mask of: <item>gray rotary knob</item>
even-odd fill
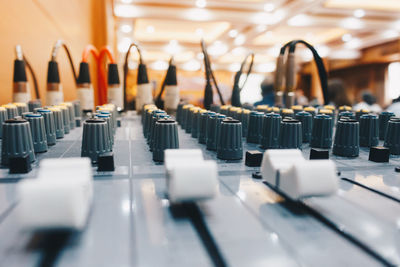
[[[153,161],[164,161],[164,150],[169,149],[179,149],[179,143],[177,123],[173,120],[169,118],[165,118],[157,121],[155,127],[155,131],[153,151]]]
[[[162,117],[167,115],[166,111],[160,110],[158,112],[154,112],[150,120],[149,124],[149,128],[147,136],[147,143],[150,144],[151,140],[153,137],[155,124],[158,119],[162,118]]]
[[[212,111],[216,113],[219,113],[221,109],[221,106],[218,104],[212,104],[210,107],[210,111]]]
[[[331,148],[332,142],[332,134],[333,122],[332,118],[328,115],[324,114],[319,114],[314,117],[312,131],[310,146],[316,148]]]
[[[68,134],[70,131],[70,117],[68,108],[66,106],[58,105],[59,106],[55,106],[60,109],[62,113],[64,129],[64,134]]]
[[[80,102],[79,100],[75,100],[72,102],[74,107],[74,112],[75,118],[79,118],[82,117],[82,111],[81,107]]]
[[[228,111],[231,106],[229,105],[222,105],[220,108],[220,113],[224,115],[228,116]]]
[[[115,135],[117,126],[115,122],[114,117],[112,112],[107,110],[98,110],[97,113],[100,114],[108,115],[110,118],[110,123],[112,130],[113,135]]]
[[[20,116],[24,113],[27,112],[29,112],[29,110],[27,104],[25,103],[15,102],[17,103],[13,103],[17,108],[18,115]]]
[[[295,114],[295,118],[299,121],[301,122],[302,130],[302,139],[303,143],[309,143],[311,139],[312,128],[312,124],[313,118],[311,114],[307,112],[304,111],[300,111]]]
[[[338,156],[351,157],[357,157],[359,154],[359,121],[352,119],[343,118],[337,122],[333,148],[333,154]]]
[[[1,127],[4,121],[6,121],[8,118],[7,112],[6,108],[2,107],[0,107],[0,138],[2,138],[2,127]]]
[[[111,148],[113,147],[114,143],[114,138],[113,125],[111,119],[111,115],[109,114],[95,113],[94,115],[95,117],[106,121],[107,125],[108,131],[109,140]]]
[[[56,131],[56,138],[59,139],[64,138],[64,134],[65,134],[64,130],[64,126],[63,117],[61,109],[60,109],[56,107],[49,107],[48,109],[52,111],[53,112],[55,129]]]
[[[201,116],[201,112],[205,111],[206,110],[198,109],[196,111],[195,109],[192,120],[191,132],[191,136],[194,138],[198,138],[199,128],[199,121]]]
[[[262,123],[264,115],[264,112],[252,111],[250,114],[248,126],[247,138],[247,142],[250,143],[260,143],[262,128]]]
[[[16,117],[17,115],[18,117],[18,111],[17,106],[16,106],[13,104],[6,104],[1,106],[4,107],[6,109],[7,113],[7,119],[12,119]]]
[[[181,125],[182,129],[186,129],[186,125],[188,113],[191,107],[193,107],[193,105],[191,104],[187,104],[182,107],[182,112]]]
[[[208,111],[201,113],[201,114],[199,122],[199,127],[198,142],[201,144],[206,144],[207,138],[207,121],[209,116],[217,113],[209,111]]]
[[[294,118],[294,111],[291,109],[284,108],[280,110],[280,113],[283,119],[287,117],[292,118]]]
[[[368,147],[377,146],[379,142],[379,135],[378,120],[378,116],[374,114],[367,114],[361,116],[359,121],[360,125],[360,146],[364,147]]]
[[[283,149],[294,149],[296,148],[301,149],[302,145],[302,126],[300,121],[291,118],[285,117],[281,122],[279,137],[279,147]]]
[[[222,114],[214,114],[209,116],[209,118],[207,126],[207,131],[206,146],[208,150],[216,150],[217,148],[217,144],[220,132],[221,124],[224,119],[226,119],[226,116]]]
[[[101,119],[95,118],[90,118],[83,123],[83,133],[81,151],[81,156],[90,158],[92,162],[97,162],[98,157],[99,155],[107,152],[111,152],[112,150],[109,140],[108,131],[108,127],[106,121]]]
[[[251,111],[247,109],[243,109],[242,112],[241,116],[241,120],[240,120],[242,124],[242,135],[243,137],[247,137],[248,129],[248,125]]]
[[[242,132],[242,126],[240,121],[232,119],[226,119],[221,122],[220,128],[220,132],[218,137],[217,146],[217,158],[225,160],[238,160],[243,158]]]
[[[142,127],[143,135],[146,137],[147,132],[149,127],[148,126],[149,122],[151,118],[151,116],[154,110],[157,110],[157,108],[148,108],[144,114],[142,114],[143,120]]]
[[[2,146],[1,163],[6,166],[9,164],[9,159],[16,157],[24,157],[28,156],[30,161],[31,162],[35,161],[34,149],[33,144],[31,132],[29,123],[25,120],[20,118],[13,118],[5,121],[2,126],[3,130]]]
[[[387,111],[383,111],[379,116],[379,138],[380,140],[384,140],[386,135],[387,128],[388,122],[390,119],[390,118],[395,116],[393,112]]]
[[[392,117],[388,122],[386,135],[384,143],[384,146],[389,148],[390,149],[390,153],[394,155],[400,155],[400,118],[394,117]]]
[[[28,103],[28,109],[30,112],[34,112],[35,107],[36,108],[38,108],[42,107],[42,104],[40,99],[36,99],[34,100],[30,100]]]
[[[37,153],[45,152],[48,150],[47,139],[44,120],[43,116],[39,113],[31,113],[25,115],[25,119],[29,122],[31,130],[33,144],[34,148],[34,152]]]
[[[186,127],[185,132],[187,133],[191,133],[192,129],[193,122],[195,115],[196,111],[197,111],[201,108],[197,107],[191,107],[188,112],[187,115]]]
[[[261,147],[264,149],[275,149],[279,148],[279,138],[280,126],[282,117],[277,113],[268,113],[264,116],[263,121],[263,128],[261,138]]]
[[[47,109],[41,108],[43,109],[38,109],[37,112],[43,116],[46,134],[47,140],[47,145],[50,146],[55,145],[56,143],[56,131],[54,115],[53,111],[49,110],[51,109]]]
[[[74,129],[76,124],[75,121],[75,111],[73,103],[69,102],[64,102],[59,105],[64,106],[68,108],[69,118],[70,130]]]
[[[153,120],[151,125],[150,132],[148,140],[148,146],[149,144],[150,151],[153,151],[155,140],[155,130],[157,121],[162,120],[160,119],[170,118],[169,114],[163,113],[162,114],[158,114],[153,117]]]
[[[316,109],[313,107],[305,107],[303,110],[306,112],[310,113],[313,117],[316,115]]]
[[[181,124],[182,114],[182,109],[185,104],[186,103],[180,102],[178,105],[176,113],[176,120],[178,124]]]
[[[362,115],[369,114],[370,112],[369,110],[365,109],[359,109],[361,110],[357,110],[356,113],[356,120],[359,121],[359,120]]]
[[[346,117],[350,119],[355,119],[356,117],[355,113],[351,111],[343,111],[339,113],[337,117],[337,120],[340,120],[342,117]]]
[[[156,110],[151,111],[147,119],[147,121],[145,121],[145,134],[146,139],[148,139],[150,134],[151,134],[151,126],[153,122],[155,116],[159,114],[166,114],[166,112],[162,110],[158,109]]]

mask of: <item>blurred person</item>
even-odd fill
[[[365,90],[361,91],[361,102],[360,102],[353,106],[354,111],[355,110],[366,109],[373,112],[378,113],[382,111],[382,108],[377,104],[376,103],[376,97],[368,90]]]
[[[351,102],[345,87],[343,81],[339,79],[333,79],[328,82],[328,90],[330,101],[329,105],[334,105],[338,107],[345,105],[348,106],[352,106]]]
[[[387,110],[392,112],[396,115],[395,116],[399,117],[400,115],[400,96],[398,97],[397,98],[392,100],[392,104],[387,107]]]
[[[305,95],[303,90],[301,89],[297,89],[295,92],[296,97],[296,101],[297,105],[306,106],[309,104],[308,98]]]
[[[274,104],[274,87],[272,79],[270,77],[266,77],[263,81],[260,86],[261,88],[261,92],[263,99],[254,103],[254,106],[262,105],[266,105],[273,106]]]

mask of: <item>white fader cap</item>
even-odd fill
[[[218,181],[218,173],[216,161],[206,161],[204,160],[200,149],[187,150],[179,149],[174,149],[172,150],[165,150],[165,164],[167,180],[168,195],[171,203],[189,202],[207,199],[214,197],[217,191]]]
[[[87,158],[65,158],[61,159],[45,159],[41,161],[38,177],[35,179],[30,179],[24,180],[18,184],[18,193],[20,200],[17,210],[22,228],[29,230],[52,229],[61,229],[82,230],[86,223],[92,201],[93,191],[93,183],[91,161]]]
[[[264,153],[261,168],[262,178],[271,185],[292,199],[297,200],[301,198],[315,196],[322,196],[334,194],[338,189],[338,178],[336,174],[336,168],[334,162],[331,160],[305,160],[300,150],[296,149],[284,149],[280,150],[268,150]]]

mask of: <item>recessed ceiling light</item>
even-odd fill
[[[200,69],[201,68],[201,64],[198,60],[194,59],[192,59],[182,65],[182,69],[188,71],[196,71]]]
[[[273,62],[267,62],[269,63],[264,63],[256,65],[255,67],[255,71],[263,73],[268,72],[266,73],[270,72],[274,72],[276,68],[276,64]]]
[[[199,8],[205,8],[207,4],[206,0],[196,0],[196,6]]]
[[[362,43],[360,39],[356,38],[353,38],[345,44],[345,47],[348,49],[356,49],[360,47]]]
[[[311,20],[309,16],[305,14],[301,14],[297,15],[288,20],[288,25],[293,26],[307,26],[311,25]]]
[[[267,28],[267,26],[265,25],[261,25],[263,24],[259,25],[256,27],[256,31],[258,32],[262,32],[266,30]]]
[[[125,37],[121,39],[118,43],[118,48],[119,52],[123,53],[127,52],[128,49],[132,41],[131,38],[127,37]]]
[[[241,34],[240,34],[235,38],[234,43],[235,45],[239,46],[244,44],[246,40],[246,39],[245,35]]]
[[[151,64],[150,63],[150,68],[156,70],[166,70],[168,68],[168,64],[167,62],[162,60],[157,60],[159,61],[156,61]]]
[[[180,52],[181,48],[179,45],[178,41],[176,40],[171,40],[167,46],[165,47],[165,51],[170,54],[173,55],[178,54],[176,53]]]
[[[239,71],[241,64],[239,63],[233,63],[228,66],[228,70],[231,72],[235,72]]]
[[[355,30],[358,29],[362,29],[364,26],[365,25],[363,21],[357,18],[351,17],[344,19],[340,21],[340,26],[344,28],[349,29]]]
[[[197,28],[196,31],[196,35],[202,36],[204,32],[205,31],[201,28]]]
[[[201,52],[200,52],[196,54],[196,58],[200,60],[204,59],[204,54]]]
[[[208,53],[212,56],[218,56],[222,55],[226,53],[228,49],[228,46],[220,41],[216,41],[215,43],[208,47]]]
[[[152,26],[150,25],[146,27],[146,32],[149,33],[154,33],[155,32],[155,28]]]
[[[131,25],[126,24],[122,24],[124,25],[121,25],[120,30],[125,33],[128,33],[132,31],[132,29]]]
[[[272,12],[275,8],[275,5],[272,3],[268,3],[264,4],[264,11],[268,12]]]
[[[133,2],[133,0],[121,0],[121,2],[125,4],[129,4]]]
[[[387,38],[395,38],[399,36],[399,32],[395,30],[387,30],[382,33],[382,37]]]
[[[235,29],[233,29],[228,32],[229,37],[234,38],[238,35],[238,31]]]
[[[361,18],[365,16],[366,12],[362,9],[356,9],[353,13],[354,17],[359,18]]]
[[[348,33],[347,33],[345,34],[341,37],[341,38],[343,42],[347,42],[351,40],[352,39],[352,35]]]

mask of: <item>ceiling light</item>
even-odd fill
[[[329,55],[330,51],[329,47],[325,45],[317,45],[315,48],[320,56],[321,57],[327,57]]]
[[[279,44],[277,44],[267,50],[267,54],[273,57],[277,57],[279,55],[281,47]]]
[[[152,26],[150,25],[146,27],[146,32],[149,33],[154,33],[155,32],[155,28]]]
[[[196,71],[200,69],[201,67],[201,65],[199,61],[195,59],[192,59],[187,62],[183,64],[181,68],[184,70],[189,71]]]
[[[120,17],[130,18],[139,17],[143,15],[143,13],[137,6],[126,4],[116,4],[114,8],[114,12],[115,16]]]
[[[312,60],[313,59],[313,55],[311,51],[308,49],[302,49],[300,52],[300,56],[302,60],[308,62]]]
[[[267,31],[266,33],[265,31],[265,36],[270,37],[272,37],[273,33],[272,31]]]
[[[382,35],[383,38],[387,38],[387,39],[391,38],[395,38],[399,36],[399,32],[395,30],[387,30],[383,32]]]
[[[233,51],[231,51],[233,55],[242,56],[240,55],[245,55],[247,53],[247,49],[243,47],[237,47],[233,49],[231,50]]]
[[[256,31],[258,32],[262,32],[266,30],[267,28],[267,26],[265,25],[261,25],[263,24],[259,25],[256,27]]]
[[[133,0],[121,0],[121,2],[125,4],[129,4],[133,2]]]
[[[359,18],[361,18],[365,16],[366,12],[362,9],[356,9],[353,13],[354,17]]]
[[[345,34],[341,37],[341,38],[343,42],[347,42],[351,40],[352,39],[352,35],[348,33],[347,33]]]
[[[239,71],[241,64],[239,63],[233,63],[228,66],[228,70],[231,72],[235,72]]]
[[[205,8],[207,4],[206,0],[196,0],[196,6],[199,8]]]
[[[204,58],[204,54],[202,52],[198,52],[200,53],[197,53],[196,58],[200,60],[203,60]]]
[[[208,53],[212,56],[218,56],[222,55],[226,53],[228,49],[228,46],[220,41],[217,41],[212,44],[212,45],[208,47]]]
[[[171,40],[167,46],[165,47],[165,51],[170,54],[173,55],[178,54],[176,53],[180,52],[181,48],[177,40]]]
[[[307,26],[311,25],[311,19],[308,15],[302,14],[298,14],[300,15],[297,15],[288,20],[287,24],[291,26]]]
[[[235,45],[239,46],[244,44],[246,40],[246,39],[245,35],[241,34],[240,34],[235,38],[234,43]]]
[[[345,47],[348,49],[356,49],[360,47],[362,42],[361,41],[361,40],[357,38],[353,38],[345,44]]]
[[[238,35],[238,31],[235,29],[233,29],[228,32],[229,37],[234,38]]]
[[[272,12],[275,8],[275,5],[272,3],[268,3],[264,4],[264,11],[268,12]]]
[[[255,71],[258,72],[265,73],[274,72],[276,68],[276,64],[273,62],[267,62],[269,63],[264,63],[255,65]]]
[[[169,64],[168,63],[168,62],[161,60],[157,60],[159,61],[156,61],[151,64],[150,63],[150,68],[154,70],[165,70],[167,69]]]
[[[121,39],[118,44],[118,51],[122,53],[128,52],[127,51],[132,41],[131,38],[127,37],[125,37]]]
[[[132,31],[132,27],[131,26],[127,24],[123,24],[122,26],[121,24],[120,30],[125,33],[128,33]]]
[[[364,27],[364,22],[359,19],[352,17],[344,19],[340,22],[340,26],[347,29],[354,29],[352,30],[360,29]]]
[[[202,28],[197,28],[196,31],[196,35],[203,36],[204,31],[203,30]]]
[[[329,58],[332,59],[356,59],[361,57],[361,52],[357,50],[345,49],[341,49],[343,50],[339,50],[333,51],[331,52]]]
[[[212,20],[213,18],[212,14],[206,9],[198,8],[190,8],[182,12],[182,14],[183,18],[188,20],[195,21],[205,21]]]

